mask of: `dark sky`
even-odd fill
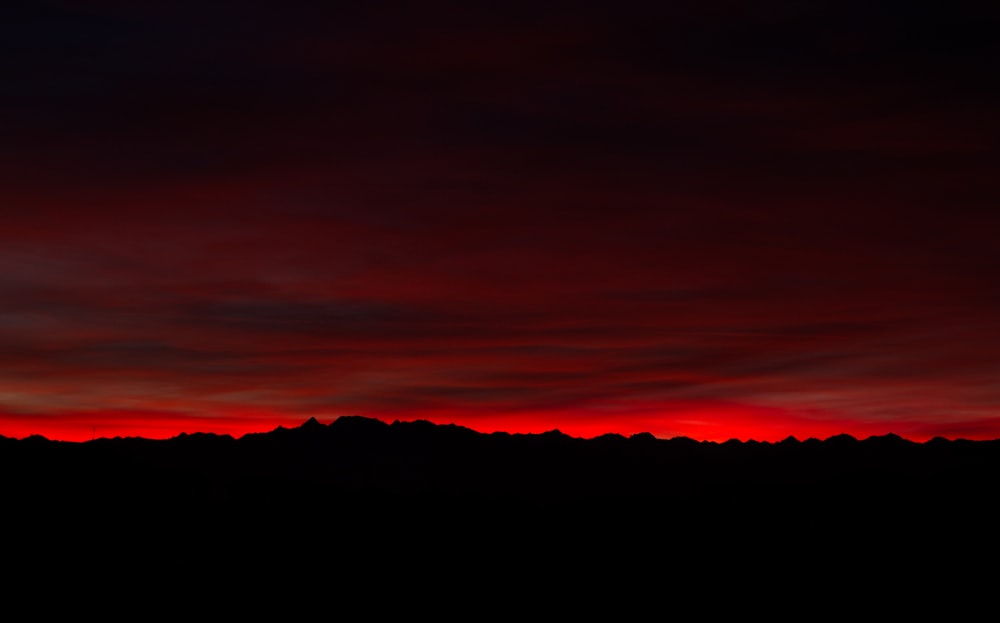
[[[912,438],[1000,438],[1000,9],[966,2],[457,2],[381,3],[121,1],[53,2],[5,2],[0,35],[0,435],[77,439],[115,435],[170,436],[182,431],[246,432],[351,414],[457,423],[480,431],[652,434],[713,440],[897,433]]]

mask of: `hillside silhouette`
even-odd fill
[[[7,560],[11,568],[32,569],[47,582],[77,582],[101,569],[101,582],[120,582],[151,602],[192,603],[208,595],[216,602],[253,604],[264,595],[280,595],[282,608],[325,603],[328,594],[363,603],[376,581],[409,588],[425,609],[460,609],[466,598],[519,609],[539,598],[560,604],[566,598],[552,586],[570,586],[578,607],[599,595],[616,600],[637,590],[669,592],[679,598],[706,585],[729,590],[795,585],[798,597],[830,601],[882,594],[887,576],[912,588],[972,574],[969,561],[991,558],[997,516],[994,499],[1000,470],[1000,442],[936,439],[918,444],[891,434],[859,440],[849,436],[777,442],[702,442],[687,438],[659,439],[647,434],[574,438],[556,431],[539,434],[481,433],[455,425],[438,425],[424,421],[389,423],[353,416],[236,438],[213,434],[183,434],[167,440],[120,438],[75,442],[0,437],[5,527],[19,555]],[[235,594],[217,592],[222,579],[242,588]],[[461,599],[440,594],[461,587]],[[147,581],[147,577],[172,577],[166,584]]]
[[[170,439],[118,438],[76,442],[51,441],[39,436],[17,439],[0,437],[0,458],[8,498],[41,505],[61,504],[239,508],[279,504],[291,510],[335,509],[340,501],[365,499],[383,504],[524,505],[539,509],[562,509],[596,504],[643,505],[683,514],[732,508],[778,509],[806,505],[878,508],[889,511],[931,504],[973,505],[995,487],[1000,470],[1000,442],[936,439],[919,444],[891,434],[859,440],[845,434],[821,440],[699,442],[689,438],[658,439],[647,433],[625,436],[610,434],[588,439],[570,437],[556,430],[539,434],[480,433],[457,425],[439,425],[424,421],[388,423],[359,416],[345,416],[325,425],[312,418],[298,427],[245,435],[183,434]]]

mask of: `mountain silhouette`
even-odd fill
[[[552,586],[571,586],[579,606],[596,595],[625,595],[640,589],[682,595],[707,583],[716,589],[788,585],[828,601],[841,598],[841,575],[849,572],[851,591],[883,584],[886,576],[916,582],[960,572],[970,558],[987,556],[997,520],[993,500],[1000,474],[1000,441],[935,440],[917,444],[891,434],[861,440],[845,435],[823,439],[717,443],[639,434],[575,438],[555,430],[539,434],[481,433],[461,426],[343,416],[325,425],[312,418],[299,426],[235,437],[205,433],[183,434],[163,441],[131,437],[75,442],[0,437],[6,535],[23,546],[21,558],[8,557],[10,568],[39,568],[45,577],[77,582],[103,568],[101,581],[154,590],[140,578],[169,576],[171,580],[148,598],[173,603],[197,587],[214,594],[222,580],[245,588],[216,600],[248,604],[282,585],[286,609],[312,595],[315,608],[327,604],[330,591],[343,601],[371,594],[373,582],[401,582],[429,608],[456,607],[468,598],[524,605],[540,598],[561,603],[565,597]],[[461,587],[461,597],[440,597],[447,587]]]
[[[801,441],[791,438],[778,442],[701,442],[686,438],[658,439],[647,433],[629,436],[609,434],[590,439],[574,438],[555,430],[537,434],[481,433],[464,427],[419,421],[388,423],[360,416],[343,416],[325,425],[312,418],[299,426],[239,437],[204,433],[184,434],[163,441],[131,437],[75,442],[51,441],[37,435],[23,439],[0,438],[0,467],[7,476],[6,488],[9,499],[113,505],[156,504],[176,506],[257,505],[267,502],[318,508],[347,496],[377,497],[385,501],[450,503],[457,500],[534,505],[543,508],[600,502],[655,504],[679,508],[752,504],[776,507],[796,501],[877,507],[924,504],[932,500],[971,503],[995,486],[1000,470],[1000,441],[935,440],[919,444],[891,434],[859,440],[847,435]]]

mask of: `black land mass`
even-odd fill
[[[635,505],[682,514],[751,507],[759,510],[816,507],[881,509],[885,511],[923,506],[991,504],[1000,471],[1000,441],[933,440],[919,444],[891,434],[859,440],[848,435],[801,441],[791,437],[779,442],[702,442],[687,438],[658,439],[647,433],[628,436],[609,434],[589,439],[570,437],[556,430],[538,434],[481,433],[456,425],[438,425],[425,421],[387,423],[359,416],[345,416],[325,425],[312,418],[300,426],[247,435],[183,434],[169,439],[103,438],[85,442],[54,442],[38,436],[19,439],[0,437],[0,461],[7,501],[24,504],[129,507],[148,505],[176,508],[245,508],[282,506],[290,511],[334,512],[347,500],[429,509],[482,505],[550,510]]]
[[[995,560],[1000,442],[936,439],[920,444],[891,434],[859,440],[849,436],[775,442],[702,442],[687,438],[659,439],[647,434],[574,438],[555,430],[540,434],[480,433],[463,427],[418,421],[389,423],[353,416],[237,437],[213,434],[183,434],[167,440],[120,438],[75,442],[0,437],[0,468],[8,569],[17,569],[26,582],[116,582],[147,593],[147,600],[186,602],[211,593],[215,600],[251,605],[280,585],[285,606],[308,585],[315,599],[359,600],[376,586],[419,587],[423,608],[460,607],[465,601],[439,593],[450,588],[481,604],[527,603],[541,595],[560,603],[568,593],[578,606],[602,595],[617,600],[637,589],[689,600],[705,586],[735,590],[793,587],[801,598],[836,600],[884,595],[885,579],[906,583],[911,595],[951,578],[972,578],[981,561]],[[223,580],[240,592],[218,593]]]

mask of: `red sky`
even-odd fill
[[[7,49],[0,127],[0,434],[77,440],[120,435],[162,437],[196,431],[238,434],[347,415],[454,422],[480,431],[537,432],[554,429],[584,437],[610,432],[717,440],[895,433],[908,438],[1000,438],[1000,182],[997,11],[958,2],[931,9],[915,3],[626,3],[429,3],[324,9],[297,2],[257,2],[210,9],[197,2],[24,2],[0,26]]]

